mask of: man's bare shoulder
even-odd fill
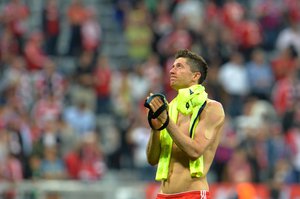
[[[213,122],[218,122],[223,121],[225,117],[225,114],[223,106],[220,102],[216,101],[217,100],[208,99],[207,101],[207,105],[205,109],[207,114],[208,114],[208,118]]]

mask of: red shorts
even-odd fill
[[[199,191],[194,191],[184,192],[172,194],[157,194],[157,195],[156,199],[210,199],[209,195],[209,191],[203,190]]]

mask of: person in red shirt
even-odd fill
[[[291,110],[293,109],[293,105],[298,101],[300,97],[299,92],[300,94],[300,82],[298,79],[296,70],[289,70],[285,78],[280,79],[282,80],[277,81],[272,91],[272,98],[273,104],[279,116],[283,116],[284,114],[287,110]]]
[[[34,71],[41,70],[43,67],[47,59],[47,55],[44,52],[42,48],[42,46],[44,39],[41,33],[39,32],[35,32],[31,34],[29,39],[25,45],[24,54],[27,65],[27,69],[30,71]]]
[[[95,71],[94,72],[94,84],[97,96],[97,113],[109,113],[111,106],[111,101],[110,97],[111,93],[110,86],[112,75],[112,74],[109,63],[107,57],[101,55],[98,59]]]
[[[92,181],[101,179],[104,174],[106,169],[106,165],[103,158],[103,153],[101,149],[98,144],[98,139],[96,135],[92,132],[85,136],[79,144],[79,147],[77,151],[73,151],[65,156],[65,162],[68,174],[70,178],[74,179]]]
[[[244,19],[235,25],[234,32],[235,38],[237,39],[239,48],[240,50],[244,55],[246,60],[249,60],[251,52],[262,43],[262,36],[261,31],[259,26],[255,21],[247,19]]]
[[[244,8],[238,1],[234,0],[227,0],[223,6],[221,10],[221,19],[223,24],[233,30],[235,27],[237,23],[238,23],[244,18],[245,14],[245,10]]]
[[[271,64],[275,79],[277,81],[284,79],[288,74],[288,73],[296,68],[297,61],[295,58],[295,49],[291,47],[288,47],[281,51],[279,51],[278,55],[271,60]]]
[[[11,31],[18,44],[19,48],[19,52],[21,55],[23,49],[24,41],[24,35],[25,35],[27,31],[27,27],[24,25],[30,14],[29,12],[29,8],[19,0],[12,0],[4,6],[3,15],[2,14],[2,19],[4,23]]]

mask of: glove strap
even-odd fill
[[[156,94],[152,95],[145,101],[144,106],[149,109],[148,116],[148,122],[151,128],[155,130],[162,130],[168,126],[169,122],[168,107],[166,99],[164,95],[160,94]],[[166,120],[160,128],[156,129],[154,127],[151,120],[154,119],[156,119],[165,109],[167,112],[167,118]],[[154,113],[150,106],[151,101],[156,97],[160,97],[163,102],[164,102],[162,106],[158,108],[159,109],[155,112]]]

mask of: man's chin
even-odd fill
[[[174,88],[175,85],[174,82],[170,81],[170,87],[173,88]]]
[[[175,84],[170,83],[170,87],[175,90],[178,90],[178,86]]]

